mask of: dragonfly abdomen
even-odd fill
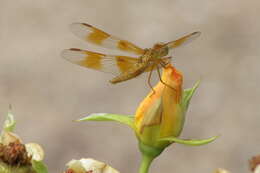
[[[117,76],[109,81],[110,83],[114,84],[122,82],[136,77],[143,73],[147,67],[147,64],[142,64],[142,65],[134,69],[131,69],[128,71],[119,75],[120,76]]]

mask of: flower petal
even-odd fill
[[[22,141],[19,136],[14,133],[10,132],[3,131],[3,133],[1,135],[1,143],[4,145],[8,145],[10,143],[19,141],[19,143],[22,143]]]
[[[88,172],[97,173],[120,173],[117,170],[106,164],[102,162],[89,158],[82,158],[84,159],[77,160],[73,160],[71,161],[67,164],[68,168],[68,169],[72,169],[75,173],[84,173]]]
[[[28,156],[32,156],[32,160],[41,161],[43,160],[44,156],[44,152],[42,148],[39,144],[35,143],[27,143],[29,144],[25,144],[26,150],[28,154]]]
[[[220,168],[219,168],[214,172],[217,173],[230,173],[230,172],[224,169]]]

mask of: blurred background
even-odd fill
[[[2,123],[11,102],[13,111],[18,122],[17,131],[25,142],[38,142],[44,147],[46,155],[45,160],[51,172],[61,172],[68,160],[89,157],[108,163],[123,173],[136,173],[139,166],[140,155],[137,149],[137,142],[132,131],[125,126],[110,122],[90,122],[76,123],[72,121],[94,112],[102,112],[126,114],[134,114],[139,103],[150,90],[146,82],[148,74],[144,74],[137,78],[117,85],[112,85],[108,82],[113,76],[74,65],[61,58],[60,53],[63,49],[74,47],[113,54],[124,54],[124,53],[100,48],[89,44],[79,39],[70,32],[69,25],[74,22],[84,22],[97,27],[109,33],[130,41],[144,48],[150,47],[157,42],[167,42],[178,38],[190,32],[201,31],[202,35],[198,39],[187,45],[177,49],[173,53],[173,64],[184,73],[184,84],[185,88],[191,87],[199,78],[203,79],[192,101],[187,116],[182,137],[187,138],[205,138],[221,134],[220,138],[208,145],[199,147],[188,147],[180,145],[172,145],[153,164],[150,172],[174,172],[183,173],[194,172],[209,173],[219,167],[225,168],[235,173],[249,172],[248,165],[248,159],[252,156],[260,153],[260,88],[259,71],[260,57],[260,24],[259,20],[260,12],[260,2],[256,0],[247,1],[241,0],[221,0],[215,1],[199,0],[195,1],[183,0],[142,0],[113,0],[107,1],[95,0],[49,0],[39,1],[31,0],[15,1],[1,0],[0,13],[0,50],[1,54],[0,67],[0,119]],[[153,84],[157,82],[155,74]]]

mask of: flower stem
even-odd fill
[[[142,158],[141,164],[139,169],[139,173],[148,173],[148,171],[152,161],[153,161],[154,157],[152,157],[144,154],[143,153]]]

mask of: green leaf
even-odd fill
[[[7,132],[13,132],[15,128],[16,124],[16,122],[12,113],[11,112],[11,108],[10,108],[7,115],[6,119],[4,123],[4,130]]]
[[[93,113],[95,114],[90,114],[89,116],[82,118],[78,120],[75,120],[80,122],[83,121],[114,121],[127,125],[133,129],[134,127],[134,116],[132,115],[120,115],[116,114],[100,113]]]
[[[35,173],[48,173],[48,171],[46,165],[41,161],[32,160],[32,166],[34,170],[35,171],[37,172]]]
[[[186,89],[184,91],[182,101],[182,105],[183,109],[185,112],[185,114],[187,110],[191,99],[193,95],[198,87],[200,83],[200,80],[198,80],[192,88]]]
[[[159,139],[162,141],[176,142],[176,143],[192,146],[198,146],[207,144],[214,141],[218,136],[215,136],[207,139],[199,140],[193,140],[195,139],[189,140],[181,139],[174,137],[170,137]]]

